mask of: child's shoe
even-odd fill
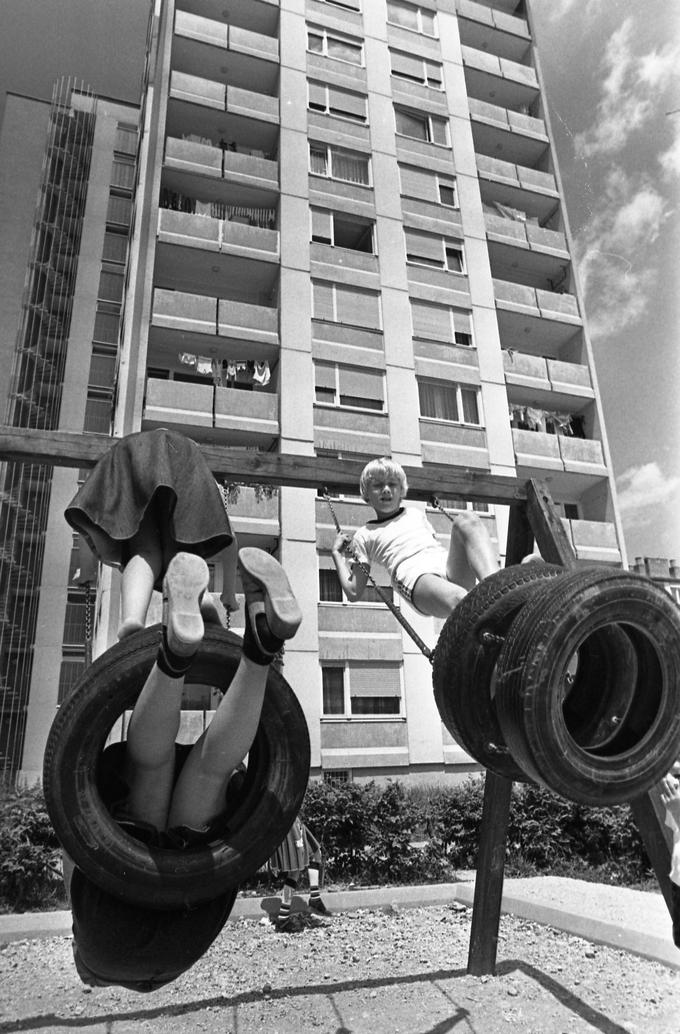
[[[195,653],[203,638],[204,632],[204,623],[201,614],[201,601],[209,583],[209,572],[207,564],[203,558],[191,553],[181,552],[175,555],[168,565],[163,583],[163,623],[167,644],[171,652],[178,657],[189,657]]]
[[[323,916],[330,916],[331,912],[320,897],[310,897],[308,904],[310,911]]]
[[[302,614],[283,568],[272,556],[260,549],[253,547],[245,547],[239,551],[238,564],[241,580],[246,599],[247,627],[262,657],[271,660],[280,650],[284,641],[294,636],[302,620]]]

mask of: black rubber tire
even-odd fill
[[[435,700],[442,720],[449,732],[475,760],[495,773],[517,781],[527,781],[527,775],[509,753],[497,718],[492,689],[495,665],[502,643],[501,639],[483,638],[482,633],[504,638],[515,616],[544,582],[565,574],[565,568],[537,561],[508,567],[486,579],[469,592],[448,618],[441,632],[433,654],[433,680]]]
[[[157,654],[160,625],[123,640],[94,661],[61,707],[49,733],[44,760],[43,784],[48,811],[61,845],[79,868],[99,886],[122,899],[157,909],[178,908],[213,899],[238,885],[263,865],[286,835],[301,806],[308,782],[310,758],[309,736],[305,716],[295,695],[281,674],[270,667],[259,728],[249,754],[247,773],[235,812],[228,817],[228,825],[213,842],[184,849],[153,848],[126,834],[111,816],[102,801],[96,785],[96,766],[111,728],[122,713],[133,707]],[[203,643],[186,678],[187,684],[215,686],[226,692],[241,658],[241,638],[218,627],[207,627]]]
[[[505,741],[518,764],[540,784],[573,801],[599,807],[629,801],[645,792],[667,772],[680,753],[680,611],[667,594],[644,577],[615,569],[577,569],[550,586],[544,586],[518,615],[501,650],[497,663],[496,710]],[[576,653],[589,659],[577,669],[571,692],[565,692],[565,676],[569,662]],[[617,653],[615,637],[608,641],[603,632],[625,637],[634,652],[633,664],[627,647]],[[606,665],[611,667],[598,685],[597,675]],[[590,698],[592,721],[583,715]]]

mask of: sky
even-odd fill
[[[658,0],[530,0],[558,160],[604,412],[630,564],[637,555],[680,559],[680,316],[679,307],[680,233],[678,207],[680,176],[680,4]],[[74,75],[99,94],[137,103],[149,4],[141,0],[2,0],[0,44],[0,117],[7,90],[49,100],[56,76]]]

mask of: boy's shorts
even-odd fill
[[[425,574],[431,574],[447,580],[447,565],[448,555],[446,551],[438,546],[434,548],[423,550],[399,563],[392,581],[394,589],[408,601],[418,613],[422,613],[418,609],[413,601],[413,593],[418,578]]]

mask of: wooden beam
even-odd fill
[[[548,487],[544,482],[533,479],[527,484],[527,513],[537,546],[544,560],[549,563],[558,564],[568,568],[573,568],[577,562],[575,554],[561,520],[556,512]]]
[[[364,461],[322,457],[256,452],[203,442],[198,444],[212,471],[226,480],[281,486],[303,487],[318,490],[328,489],[356,494]],[[0,425],[0,460],[75,468],[91,468],[111,445],[114,439],[102,436],[65,431],[18,428]],[[526,498],[526,485],[517,479],[467,468],[462,469],[442,464],[433,464],[426,467],[406,467],[410,499],[428,501],[434,494],[474,501],[511,505]]]

